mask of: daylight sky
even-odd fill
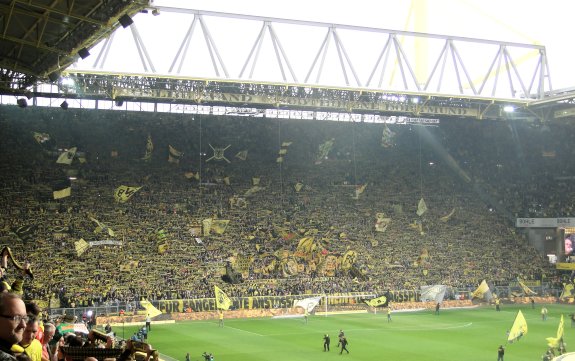
[[[544,45],[547,51],[553,89],[575,87],[575,77],[571,71],[572,65],[571,35],[569,30],[575,10],[575,0],[548,0],[544,2],[532,0],[357,0],[350,1],[332,0],[299,0],[281,1],[259,0],[155,0],[152,5],[282,18],[399,30],[413,31],[445,35]],[[141,14],[136,17],[139,31],[154,60],[158,72],[162,73],[174,59],[174,55],[190,22],[186,22],[176,29],[166,29],[176,24],[163,25],[160,21],[170,21],[165,14],[155,17],[148,14]],[[119,29],[105,67],[116,65],[121,71],[134,66],[133,62],[121,61],[122,57],[114,57],[112,53],[123,53],[113,48],[118,47],[127,53],[132,45],[124,45],[131,37],[126,29]],[[214,37],[223,39],[217,32],[229,33],[232,40],[235,31],[232,20],[227,24],[219,25]],[[83,62],[94,62],[94,58],[89,58]],[[165,29],[172,35],[165,35]],[[170,54],[165,57],[157,54]],[[98,52],[96,46],[92,53]],[[82,61],[78,65],[82,68]]]

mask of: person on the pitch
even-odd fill
[[[349,354],[349,350],[347,348],[348,342],[345,336],[342,336],[339,341],[338,344],[338,346],[341,346],[340,354],[342,354],[344,350]]]
[[[330,351],[330,338],[328,334],[325,334],[323,338],[324,342],[323,344],[324,352],[329,351]]]

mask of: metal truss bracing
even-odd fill
[[[141,60],[129,64],[142,64],[142,68],[133,68],[134,73],[169,74],[190,78],[217,80],[279,83],[318,86],[362,88],[369,90],[410,92],[504,99],[542,99],[553,90],[545,47],[537,45],[366,27],[244,15],[167,7],[155,7],[147,13],[136,16],[131,26],[137,51],[129,55],[124,45],[119,48],[127,62],[129,57],[137,54]],[[110,37],[96,50],[100,52],[93,67],[77,63],[77,69],[118,71],[107,60],[109,54],[115,51],[113,44],[116,38]],[[421,58],[421,52],[415,51],[422,43],[429,49],[426,58]],[[170,24],[188,24],[186,32],[180,33]],[[157,22],[153,34],[144,32],[144,27]],[[169,17],[170,21],[159,24],[162,17]],[[160,44],[164,50],[156,51]],[[167,43],[173,44],[172,48],[167,47]]]

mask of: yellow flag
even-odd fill
[[[212,226],[212,218],[207,218],[202,221],[202,224],[203,236],[207,236],[210,235],[211,230]]]
[[[33,135],[38,144],[41,144],[45,142],[50,140],[50,137],[48,133],[44,133],[34,132]]]
[[[218,286],[214,285],[215,292],[216,306],[217,309],[227,310],[231,307],[232,303],[231,299],[221,290]]]
[[[360,195],[364,192],[367,186],[367,182],[366,184],[360,185],[356,185],[354,198],[357,199],[358,199]]]
[[[428,209],[425,202],[423,198],[422,197],[419,201],[417,210],[416,214],[419,216],[422,216]]]
[[[230,221],[229,220],[225,220],[215,219],[213,221],[212,219],[211,229],[217,234],[222,234],[225,232]]]
[[[71,164],[76,153],[77,149],[76,147],[72,147],[66,151],[62,153],[61,153],[56,162],[56,163],[61,164],[65,164],[69,165]]]
[[[59,190],[53,191],[53,199],[59,199],[63,198],[68,197],[71,195],[71,187],[69,187]]]
[[[95,230],[94,231],[95,234],[97,234],[103,231],[107,233],[111,236],[113,237],[115,236],[115,232],[106,225],[98,220],[92,217],[90,217],[90,221],[91,220],[97,224],[97,226]]]
[[[518,278],[517,280],[525,295],[536,295],[536,292],[532,290],[526,285]]]
[[[546,338],[549,347],[551,347],[555,348],[559,347],[561,339],[563,338],[564,330],[564,319],[562,314],[561,317],[559,325],[557,330],[556,337],[550,337]]]
[[[252,177],[252,185],[256,186],[260,184],[260,177]]]
[[[162,314],[162,312],[155,307],[148,301],[144,299],[140,300],[140,305],[144,308],[146,309],[148,315],[152,318]]]
[[[167,251],[169,247],[167,243],[161,243],[163,244],[158,244],[158,252],[159,254],[163,254]]]
[[[559,298],[562,299],[566,298],[570,298],[574,296],[574,285],[571,283],[564,283],[564,287],[562,292]]]
[[[74,243],[76,252],[78,256],[81,256],[90,246],[82,237],[80,240]]]
[[[527,323],[523,314],[520,309],[509,332],[508,338],[508,342],[512,343],[513,342],[520,339],[524,335],[528,332],[528,328]]]
[[[180,151],[173,147],[174,146],[169,145],[169,151],[168,158],[168,162],[173,163],[179,163],[180,159],[183,155],[184,153]]]
[[[143,187],[131,187],[122,185],[117,188],[116,189],[114,193],[114,197],[117,202],[122,203],[123,203],[129,200],[138,190],[142,188]]]
[[[445,222],[447,222],[451,217],[454,213],[455,212],[455,208],[453,208],[448,214],[440,218],[440,221]]]
[[[485,292],[486,294],[489,290],[489,287],[486,281],[484,279],[481,284],[478,287],[472,294],[472,298],[484,298]]]
[[[177,157],[181,157],[184,153],[178,150],[174,147],[170,145],[169,146],[169,152],[172,156]]]
[[[372,307],[387,307],[388,305],[389,300],[388,299],[384,294],[383,296],[379,296],[379,297],[367,300],[363,300],[365,301],[363,302]]]
[[[296,192],[300,192],[303,187],[303,183],[299,182],[295,184],[294,187],[294,188]]]

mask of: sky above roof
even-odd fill
[[[532,0],[509,0],[505,1],[487,0],[357,0],[351,1],[329,0],[295,0],[285,1],[253,0],[154,0],[151,6],[173,7],[300,20],[409,31],[510,42],[544,45],[546,49],[553,89],[575,87],[575,80],[572,73],[569,26],[572,22],[572,15],[575,11],[575,2],[567,0],[548,0],[544,2]],[[181,42],[181,35],[171,38],[163,36],[161,42]],[[154,32],[161,32],[161,26],[155,28]],[[148,21],[153,21],[152,17],[148,16]],[[140,33],[145,33],[140,25]],[[181,28],[186,29],[189,23]],[[171,54],[169,61],[173,60]]]

